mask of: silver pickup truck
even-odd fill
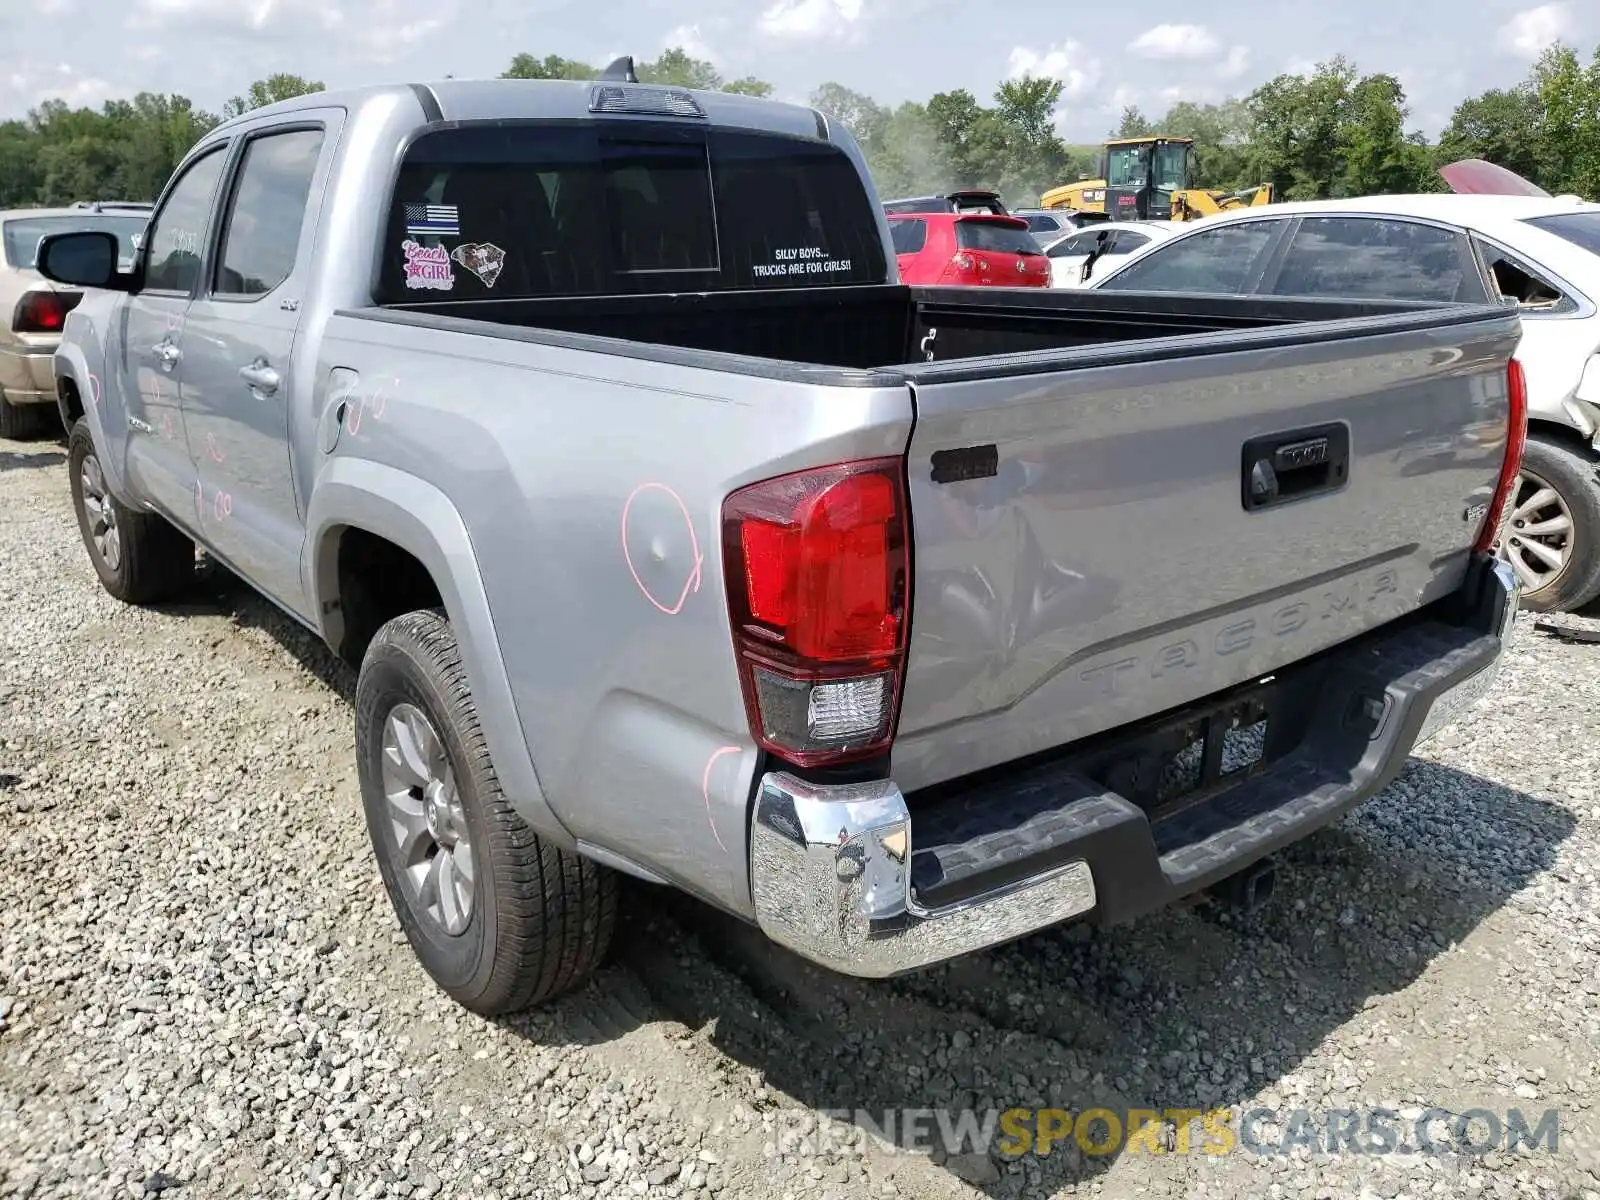
[[[415,951],[439,984],[473,1011],[504,1012],[570,989],[600,962],[617,918],[618,873],[681,889],[758,925],[774,940],[841,973],[888,976],[1079,918],[1109,925],[1201,891],[1264,894],[1273,853],[1374,795],[1418,742],[1483,694],[1518,603],[1516,578],[1489,553],[1525,428],[1516,313],[1497,308],[900,286],[879,199],[848,133],[806,107],[640,85],[623,76],[594,82],[456,81],[319,94],[257,110],[209,132],[165,189],[132,272],[118,272],[114,237],[84,232],[45,239],[39,268],[55,281],[95,289],[71,315],[55,365],[70,440],[69,479],[88,555],[106,589],[131,604],[167,599],[191,580],[198,544],[359,668],[355,729],[362,797],[380,872]]]

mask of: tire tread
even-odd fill
[[[472,773],[487,832],[487,848],[492,858],[497,930],[490,980],[477,995],[452,994],[468,1008],[488,1016],[515,1011],[550,999],[577,986],[599,966],[608,951],[615,926],[618,898],[617,878],[611,870],[542,840],[515,812],[499,784],[461,662],[459,646],[445,614],[437,608],[406,613],[382,626],[367,653],[389,645],[413,657],[437,690],[471,762],[461,765]]]

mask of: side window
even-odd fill
[[[172,188],[162,209],[154,218],[147,232],[147,255],[143,286],[144,290],[190,292],[198,281],[201,255],[215,191],[227,156],[223,148],[218,147],[191,165]]]
[[[226,215],[220,259],[213,286],[216,295],[255,297],[269,293],[285,281],[294,268],[312,182],[324,138],[322,130],[307,129],[260,136],[248,142]]]
[[[1295,232],[1270,291],[1283,296],[1315,295],[1359,299],[1453,302],[1483,302],[1488,300],[1465,236],[1451,230],[1405,220],[1363,217],[1305,217]]]
[[[1575,299],[1561,291],[1559,287],[1536,271],[1529,263],[1496,246],[1480,241],[1478,245],[1500,297],[1515,301],[1521,312],[1531,315],[1544,314],[1559,315],[1578,311],[1579,306]]]
[[[895,253],[901,255],[918,253],[925,247],[927,235],[927,221],[910,219],[896,219],[890,221],[891,235]]]
[[[1132,251],[1147,244],[1150,239],[1147,235],[1129,230],[1119,230],[1116,234],[1112,248],[1106,252],[1108,256],[1126,255]]]
[[[1102,288],[1122,290],[1179,291],[1220,294],[1240,294],[1252,280],[1256,265],[1274,240],[1281,225],[1276,219],[1228,224],[1182,236],[1158,248],[1103,281]]]
[[[1095,230],[1082,233],[1064,239],[1051,248],[1048,252],[1049,257],[1056,258],[1085,255],[1094,250],[1101,231]]]

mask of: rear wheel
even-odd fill
[[[449,622],[439,611],[417,611],[395,618],[378,630],[363,659],[356,694],[358,772],[369,833],[391,903],[418,959],[436,983],[466,1008],[484,1015],[501,1014],[547,1000],[579,985],[602,961],[611,941],[617,903],[615,872],[543,842],[517,815],[498,784]]]
[[[1497,550],[1516,572],[1523,585],[1522,606],[1530,610],[1560,612],[1580,608],[1600,594],[1600,468],[1593,459],[1548,436],[1530,433],[1520,473],[1513,487],[1510,515]]]
[[[74,426],[68,441],[68,464],[70,488],[81,534],[92,564],[107,592],[130,604],[149,604],[177,596],[192,582],[195,565],[195,543],[158,514],[133,510],[122,504],[110,490],[88,426],[81,418]]]

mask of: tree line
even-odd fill
[[[1445,190],[1436,168],[1463,158],[1483,158],[1514,170],[1550,191],[1600,199],[1600,45],[1585,60],[1568,44],[1549,47],[1520,83],[1462,100],[1436,143],[1406,126],[1411,116],[1402,84],[1392,74],[1365,74],[1340,55],[1303,74],[1282,74],[1244,95],[1213,104],[1180,101],[1155,120],[1131,106],[1108,136],[1163,134],[1192,137],[1196,147],[1196,186],[1234,190],[1270,182],[1281,199],[1309,199],[1381,193]],[[890,106],[835,82],[823,83],[809,102],[850,128],[860,143],[880,192],[885,198],[965,187],[995,188],[1014,206],[1033,204],[1044,190],[1097,173],[1095,147],[1065,143],[1055,128],[1063,87],[1054,79],[1026,76],[1001,82],[986,103],[964,88]],[[22,119],[0,122],[0,209],[88,200],[152,200],[189,146],[220,121],[283,98],[323,90],[323,83],[281,73],[256,82],[213,115],[179,94],[143,93],[93,109],[47,100]],[[635,68],[641,81],[767,97],[773,86],[753,76],[726,79],[713,64],[674,47]],[[517,54],[502,77],[536,79],[592,79],[601,67],[554,55]]]

